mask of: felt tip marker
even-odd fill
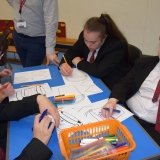
[[[115,109],[113,109],[113,112],[120,113],[122,111]],[[110,109],[108,108],[102,108],[105,110],[110,111]]]
[[[6,89],[9,84],[10,83],[7,84],[2,86],[1,90]]]

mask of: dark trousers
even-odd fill
[[[155,124],[149,123],[141,119],[140,119],[136,116],[134,116],[134,117],[145,130],[152,138],[160,147],[160,133],[155,130]]]
[[[45,36],[34,37],[30,37],[22,34],[17,33],[16,30],[13,33],[14,43],[18,54],[22,63],[23,67],[28,67],[41,65],[45,57],[46,53],[45,40]]]

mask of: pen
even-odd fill
[[[44,111],[39,118],[39,122],[41,122],[41,121],[47,113],[48,109],[44,110]]]
[[[40,86],[45,84],[24,84],[26,85],[21,85],[21,87],[25,87],[36,86]]]
[[[59,101],[65,101],[70,100],[74,100],[74,98],[73,97],[69,98],[66,98],[60,97],[58,98],[54,98],[54,102]]]
[[[122,111],[115,109],[113,109],[113,113],[114,112],[120,113]],[[108,108],[102,108],[105,110],[110,111],[110,109]]]
[[[39,123],[40,123],[42,119],[43,119],[46,114],[47,116],[47,113],[48,109],[44,110],[44,111],[39,118]],[[33,128],[32,126],[32,130],[33,132]],[[51,125],[51,124],[50,123],[50,125]]]
[[[6,89],[9,84],[10,83],[7,84],[2,86],[1,90]]]
[[[63,94],[61,95],[54,96],[57,98],[61,98],[59,97],[63,98],[61,97],[65,98],[69,98],[73,97],[74,99],[75,95],[73,94],[65,94],[67,95]]]

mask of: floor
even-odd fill
[[[20,63],[16,63],[10,62],[10,64],[12,68],[12,70],[23,68],[21,64]],[[3,78],[1,78],[1,84],[3,84],[9,81],[10,82],[11,82],[11,78],[7,76]],[[12,58],[14,58],[19,59],[19,58],[18,54],[13,55],[15,54],[12,53],[9,53],[8,51],[7,56],[7,57]],[[61,61],[62,55],[63,57],[64,52],[60,52],[58,53],[58,57]],[[4,66],[0,66],[0,72],[4,69],[6,68]],[[9,64],[8,63],[6,66],[9,70],[10,68]]]

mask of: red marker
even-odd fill
[[[6,89],[9,84],[10,83],[7,84],[2,86],[1,90]]]

